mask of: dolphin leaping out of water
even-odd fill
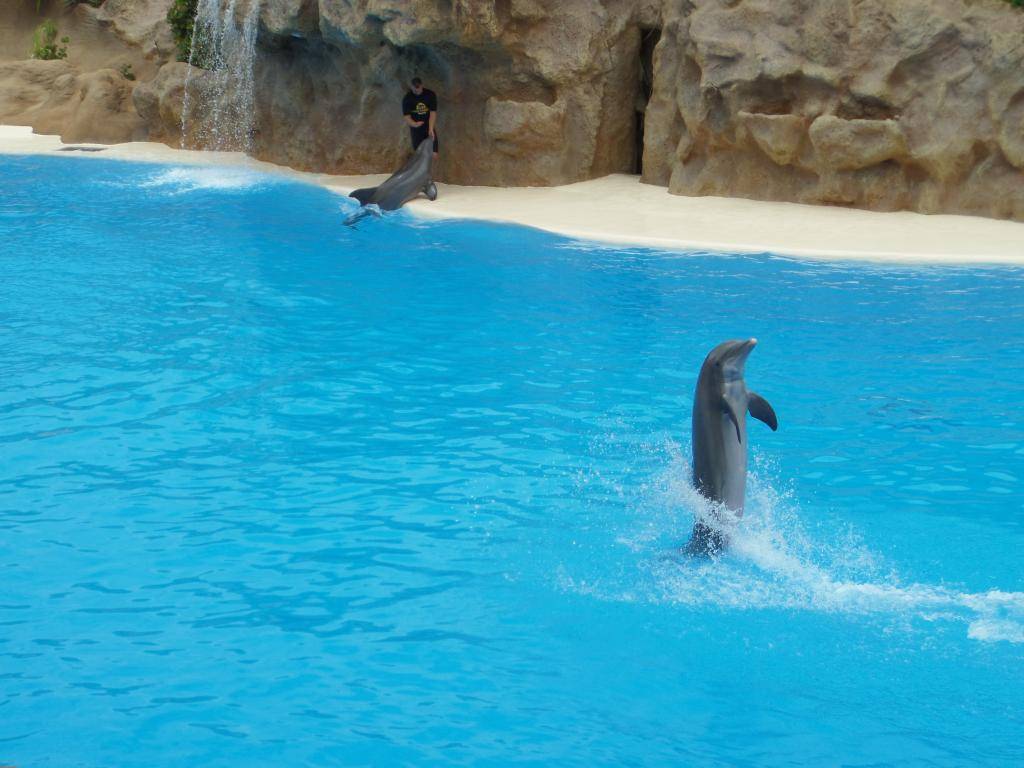
[[[777,417],[771,405],[757,393],[747,389],[744,379],[745,362],[758,340],[752,338],[748,340],[732,340],[721,343],[708,354],[701,368],[694,396],[692,421],[693,483],[699,493],[715,505],[715,519],[696,519],[690,541],[684,549],[688,554],[715,555],[729,544],[726,526],[743,515],[747,464],[747,440],[746,413],[767,424],[774,432],[778,426]]]
[[[350,197],[357,199],[364,208],[369,205],[376,205],[382,211],[396,210],[423,192],[431,201],[437,198],[437,188],[432,179],[433,141],[424,139],[413,154],[399,170],[377,187],[358,189],[350,193]],[[364,216],[365,212],[361,210],[352,216],[347,223],[353,223]]]

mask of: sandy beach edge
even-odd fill
[[[872,212],[858,209],[713,197],[686,197],[669,194],[665,188],[641,183],[636,176],[616,175],[557,187],[494,188],[440,184],[438,201],[416,200],[405,206],[414,215],[432,219],[476,219],[523,225],[582,240],[671,250],[771,254],[821,260],[852,260],[930,264],[1024,264],[1024,223],[967,216]],[[57,155],[66,157],[110,159],[147,163],[248,168],[315,184],[345,196],[354,188],[379,184],[387,175],[343,176],[303,172],[255,160],[242,154],[174,149],[159,143],[137,142],[114,145],[69,145],[76,147],[97,147],[102,152],[68,151],[58,137],[34,134],[28,127],[0,126],[0,155]]]

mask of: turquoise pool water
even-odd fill
[[[465,222],[425,223],[403,213],[343,228],[351,203],[318,189],[241,170],[193,169],[39,157],[0,160],[0,765],[35,766],[619,765],[852,766],[1021,765],[1024,753],[1024,269],[891,267],[598,247],[520,228]],[[696,502],[687,483],[691,394],[701,359],[719,340],[754,335],[761,339],[747,366],[747,381],[776,407],[779,432],[750,422],[754,458],[747,517],[731,553],[718,562],[688,562],[674,553],[688,535]]]

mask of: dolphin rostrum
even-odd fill
[[[350,197],[357,199],[362,206],[375,205],[384,211],[396,210],[423,192],[431,201],[437,198],[437,189],[432,179],[433,141],[424,139],[413,154],[399,170],[377,187],[358,189],[350,193]]]
[[[708,520],[698,517],[685,551],[690,554],[715,555],[728,544],[728,535],[724,527],[743,515],[747,464],[746,413],[767,424],[774,432],[778,425],[776,415],[771,405],[757,393],[747,389],[744,379],[745,362],[758,340],[752,338],[748,340],[732,340],[721,343],[708,354],[701,369],[695,391],[692,418],[693,484],[699,493],[715,505],[714,519]]]

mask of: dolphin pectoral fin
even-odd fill
[[[727,397],[723,398],[724,409],[736,430],[737,441],[743,442],[742,441],[739,418],[742,411],[738,411],[734,403]]]
[[[378,187],[373,188],[364,188],[355,190],[349,194],[349,196],[359,201],[361,205],[366,205],[372,198]]]
[[[778,427],[778,420],[773,408],[767,400],[755,392],[748,391],[748,407],[750,415],[766,424],[775,432]]]

